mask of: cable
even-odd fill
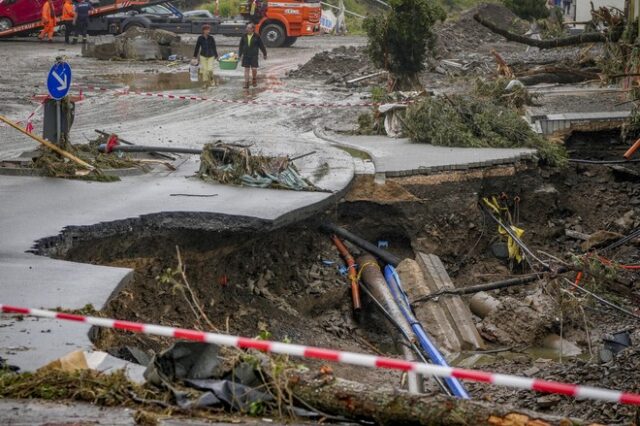
[[[574,288],[592,297],[603,304],[623,313],[636,319],[640,319],[640,315],[638,315],[619,306],[612,303],[590,291],[580,286],[575,284],[569,280],[565,278],[562,279]]]
[[[601,251],[604,252],[618,247],[635,238],[640,237],[640,227],[638,228],[637,228],[628,235],[616,241],[602,249]]]
[[[396,303],[406,320],[410,325],[422,348],[431,361],[440,366],[448,366],[446,359],[441,354],[428,336],[420,323],[411,312],[409,300],[400,283],[400,280],[393,266],[387,265],[384,272],[386,282],[388,287],[391,292]],[[448,378],[444,380],[454,396],[463,399],[469,399],[469,395],[463,385],[456,378]]]
[[[400,332],[416,355],[425,363],[429,363],[423,353],[404,330],[400,324],[394,319],[381,302],[376,299],[366,286],[361,284],[360,287],[377,306],[385,316]],[[433,378],[439,386],[443,392],[449,396],[452,396],[451,392],[446,384],[444,383],[442,378],[433,376]]]

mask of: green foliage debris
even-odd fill
[[[527,123],[513,110],[493,102],[488,102],[482,99],[468,98],[460,96],[452,96],[445,98],[429,97],[409,107],[405,118],[408,134],[413,142],[445,146],[468,147],[488,147],[505,148],[524,147],[537,149],[542,160],[551,165],[558,166],[566,163],[566,152],[563,146],[548,140],[533,131]]]
[[[149,399],[160,400],[164,399],[163,392],[146,387],[140,386],[130,382],[123,371],[117,371],[110,374],[104,374],[90,370],[79,370],[72,373],[54,369],[45,369],[32,373],[24,373],[18,374],[5,370],[0,370],[0,397],[5,398],[59,400],[70,400],[86,402],[102,406],[132,406],[137,404],[136,399]]]
[[[80,174],[84,169],[73,162],[44,147],[39,149],[39,154],[32,164],[32,168],[42,170],[45,176],[109,182],[121,180],[116,176],[104,174],[101,170],[110,169],[139,168],[146,169],[142,164],[132,159],[129,155],[105,154],[99,152],[98,148],[100,144],[106,143],[108,138],[101,136],[87,144],[80,144],[74,145],[68,144],[63,148],[93,166],[97,169],[87,174]]]
[[[494,80],[487,80],[477,79],[475,83],[474,95],[482,99],[486,99],[508,108],[516,109],[520,111],[525,106],[535,105],[535,99],[538,95],[533,95],[522,85],[516,85],[508,91],[507,87],[511,80],[504,78],[499,78]]]

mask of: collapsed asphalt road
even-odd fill
[[[323,115],[317,109],[277,108],[267,105],[179,101],[106,93],[85,92],[85,99],[77,103],[76,118],[71,134],[71,142],[83,143],[98,129],[114,132],[136,144],[196,147],[218,140],[250,146],[252,151],[294,156],[316,151],[314,155],[303,158],[297,164],[303,175],[313,177],[315,184],[329,192],[301,192],[269,190],[208,184],[189,177],[197,170],[196,158],[183,157],[177,172],[158,171],[144,176],[129,177],[117,183],[102,184],[42,178],[1,176],[0,180],[1,214],[0,274],[6,302],[22,303],[51,308],[62,306],[73,309],[89,303],[100,308],[117,287],[128,279],[130,270],[58,261],[28,253],[35,240],[59,234],[67,226],[87,226],[106,222],[118,227],[127,226],[127,220],[138,220],[150,227],[190,227],[216,229],[250,228],[263,229],[301,219],[323,208],[342,193],[353,177],[353,162],[347,153],[318,142],[311,129]],[[80,47],[38,43],[34,40],[2,42],[2,49],[7,53],[0,90],[6,101],[0,108],[0,114],[22,121],[37,105],[30,97],[45,93],[44,78],[55,56],[65,54],[75,73],[73,94],[78,94],[81,87],[94,85],[122,91],[128,81],[157,81],[173,70],[164,62],[123,62],[100,61],[79,57]],[[339,101],[344,95],[322,94],[313,87],[291,87],[280,82],[285,72],[303,62],[319,50],[337,42],[329,37],[326,45],[305,40],[294,48],[273,50],[268,61],[263,62],[259,87],[246,94],[242,91],[240,70],[220,75],[219,86],[209,89],[197,87],[186,90],[175,87],[179,93],[227,100],[258,99],[262,101]],[[33,369],[76,348],[90,347],[84,328],[66,329],[39,321],[16,322],[3,320],[3,325],[11,324],[2,335],[2,356],[23,368]],[[35,142],[7,127],[0,127],[0,158],[8,159],[37,146]],[[171,193],[217,193],[215,198],[170,197]],[[221,40],[221,52],[235,48],[234,39]],[[173,86],[151,84],[146,90],[165,91]],[[340,38],[339,42],[363,43],[359,38]],[[182,70],[168,80],[179,79],[188,72]],[[41,118],[36,116],[34,127],[41,128]],[[331,173],[314,173],[329,166]]]

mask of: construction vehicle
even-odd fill
[[[33,33],[42,29],[41,16],[42,6],[46,0],[0,0],[0,38],[22,35],[26,35]],[[91,18],[120,12],[132,8],[152,4],[151,0],[117,0],[109,4],[96,6],[90,13]],[[62,10],[63,0],[53,0],[55,14],[60,17]]]
[[[211,33],[229,36],[239,36],[243,34],[248,23],[252,21],[268,47],[287,47],[293,45],[298,37],[316,35],[320,33],[321,6],[319,0],[288,0],[284,2],[273,2],[261,0],[250,0],[245,4],[241,5],[240,16],[235,19],[210,18],[184,15],[168,1],[132,0],[117,0],[113,4],[96,6],[90,13],[91,19],[88,30],[90,34],[119,34],[131,27],[152,28],[160,28],[179,33],[200,33],[203,25],[208,23],[212,28]],[[44,0],[0,0],[0,38],[32,33],[41,29],[40,14]],[[58,16],[61,12],[62,0],[54,0],[54,10]]]

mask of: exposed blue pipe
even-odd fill
[[[410,304],[407,296],[402,287],[400,279],[394,267],[388,264],[384,270],[385,279],[392,294],[403,315],[410,325],[418,340],[420,345],[432,362],[441,366],[448,366],[446,360],[428,336],[419,321],[418,322],[410,308]],[[455,397],[463,399],[471,399],[463,385],[456,378],[445,378],[445,382]]]

